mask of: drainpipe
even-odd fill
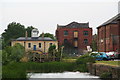
[[[98,49],[97,47],[98,51],[99,53],[99,36],[100,38],[99,33],[99,27],[98,29],[97,40],[97,45]]]
[[[118,27],[119,39],[119,44],[118,47],[119,45],[118,50],[119,48],[118,52],[120,53],[120,18],[118,21]]]
[[[45,52],[45,40],[44,42],[44,54]]]
[[[104,50],[106,53],[106,25],[105,28],[104,40],[105,43],[104,44],[105,50]]]

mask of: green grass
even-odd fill
[[[26,78],[27,72],[40,73],[48,73],[59,72],[70,71],[74,71],[75,67],[76,67],[75,63],[60,62],[47,62],[43,63],[31,62],[28,62],[24,63],[13,63],[5,65],[4,64],[2,71],[3,69],[2,76],[4,78]]]
[[[78,59],[62,59],[63,62],[74,62]]]
[[[2,64],[2,50],[0,50],[0,64]],[[2,66],[0,66],[0,78],[1,80],[2,72]]]
[[[116,66],[120,66],[120,61],[96,61],[96,63],[103,64]]]

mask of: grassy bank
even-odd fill
[[[103,64],[115,66],[120,66],[120,61],[96,61],[96,63],[101,64]]]
[[[44,73],[59,72],[70,71],[74,71],[75,67],[76,67],[75,63],[60,62],[50,62],[40,63],[32,62],[29,62],[25,63],[13,63],[3,66],[3,72],[2,77],[5,78],[26,78],[27,72],[33,72]]]
[[[46,62],[42,63],[34,62],[25,62],[27,63],[23,62],[25,63],[20,62],[18,63],[19,62],[10,63],[6,65],[4,65],[2,69],[3,69],[2,76],[4,78],[17,78],[17,80],[18,80],[19,77],[21,80],[24,80],[20,78],[26,78],[27,74],[27,72],[38,73],[53,73],[58,72],[71,71],[75,71],[86,72],[88,71],[87,66],[86,67],[87,62],[95,62],[95,59],[91,57],[87,56],[89,55],[88,54],[81,56],[81,57],[76,60],[77,59],[63,59],[63,61],[59,62]]]

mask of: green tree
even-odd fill
[[[49,33],[44,33],[44,37],[50,37],[51,39],[55,39],[54,35]],[[43,34],[40,34],[40,36],[41,38]]]
[[[48,50],[48,53],[49,57],[53,59],[54,60],[55,60],[56,50],[56,45],[51,45]]]
[[[91,46],[93,51],[97,51],[97,34],[94,34],[93,36],[92,45]]]
[[[7,27],[8,28],[3,31],[6,31],[2,33],[2,36],[5,42],[5,45],[10,45],[11,38],[12,39],[16,39],[16,38],[25,36],[25,29],[24,25],[22,25],[19,23],[14,22],[10,23]]]
[[[93,40],[92,43],[92,49],[93,51],[97,51],[97,42]]]
[[[24,48],[21,44],[17,43],[18,44],[15,44],[12,48],[11,54],[12,52],[11,57],[11,59],[15,61],[15,62],[19,62],[22,57],[23,57],[25,53],[25,49]]]
[[[23,57],[25,52],[24,47],[20,44],[15,44],[13,47],[9,46],[5,47],[2,53],[2,60],[3,58],[2,63],[5,64],[6,64],[10,62],[19,62],[22,57]]]
[[[3,41],[2,45],[4,46],[2,46],[3,48],[7,46],[10,46],[10,43],[12,39],[15,39],[19,37],[25,37],[25,33],[27,30],[28,36],[29,38],[31,35],[32,28],[33,29],[35,28],[32,26],[28,26],[26,29],[25,26],[20,24],[20,23],[13,22],[9,24],[8,23],[7,30],[6,28],[2,34]]]
[[[33,26],[29,26],[26,28],[27,34],[28,32],[28,37],[31,37],[31,32],[33,28],[34,30],[34,27]]]

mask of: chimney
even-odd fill
[[[44,39],[44,32],[42,32],[42,39]]]
[[[27,30],[25,34],[26,40],[28,36],[28,34]]]

